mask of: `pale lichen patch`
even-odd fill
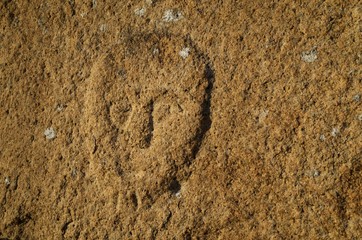
[[[265,120],[269,113],[269,110],[263,109],[265,110],[262,110],[259,114],[258,118],[259,122],[263,122]]]
[[[317,57],[317,52],[316,48],[311,49],[313,50],[307,51],[302,52],[301,57],[301,58],[304,62],[311,63],[317,60],[318,56]]]
[[[174,22],[178,21],[183,18],[183,16],[181,12],[170,9],[165,11],[163,16],[162,19],[165,22]]]

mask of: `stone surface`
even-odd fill
[[[0,2],[0,179],[0,238],[7,239],[303,239],[360,239],[362,235],[362,134],[362,104],[361,43],[360,39],[361,5],[358,1],[329,0],[325,1],[172,1],[168,0],[146,1],[8,1]],[[50,141],[45,133],[50,127],[57,133]]]

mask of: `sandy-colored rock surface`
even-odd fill
[[[142,1],[88,0],[50,1],[2,0],[0,7],[0,239],[362,239],[362,97],[361,4],[358,0],[294,1],[289,0],[273,1],[190,1],[150,0]]]

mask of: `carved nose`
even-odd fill
[[[153,135],[153,129],[154,125],[153,120],[153,101],[148,104],[140,107],[136,109],[137,110],[133,113],[131,121],[129,127],[130,134],[129,138],[132,145],[138,146],[139,148],[144,149],[150,147]]]

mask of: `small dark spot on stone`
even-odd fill
[[[138,202],[137,197],[135,193],[132,193],[130,197],[131,197],[131,200],[135,208],[139,207],[138,206]]]
[[[192,238],[191,234],[189,230],[187,230],[184,234],[184,239],[187,240],[191,240]]]
[[[178,193],[180,191],[181,187],[180,183],[175,179],[173,180],[172,180],[170,184],[168,189],[174,194]]]

